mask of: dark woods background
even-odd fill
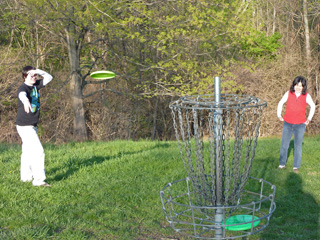
[[[194,1],[85,1],[57,1],[18,0],[14,1],[1,1],[0,44],[0,142],[20,142],[15,127],[17,104],[16,90],[22,82],[21,69],[26,65],[32,65],[48,72],[54,76],[53,81],[45,88],[40,91],[41,101],[41,120],[38,130],[42,140],[57,143],[71,141],[151,138],[163,140],[174,139],[174,132],[169,103],[183,95],[214,94],[214,76],[221,76],[223,93],[254,95],[269,102],[263,114],[260,136],[272,136],[281,134],[282,124],[277,118],[276,113],[277,103],[289,88],[295,76],[302,75],[308,78],[308,91],[317,105],[315,117],[307,128],[307,134],[318,134],[320,129],[319,104],[319,65],[320,10],[316,1],[269,0],[245,1],[198,0]],[[114,71],[117,77],[106,81],[98,81],[90,78],[90,72],[103,69]]]

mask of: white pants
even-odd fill
[[[25,182],[33,180],[33,185],[35,186],[43,184],[45,179],[46,179],[44,167],[44,161],[45,157],[44,150],[41,143],[37,133],[37,127],[31,126],[21,126],[17,125],[17,131],[21,138],[22,142],[21,166],[21,181]]]

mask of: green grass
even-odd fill
[[[46,156],[46,169],[47,181],[53,186],[49,188],[34,187],[29,183],[22,183],[19,179],[19,174],[21,147],[17,145],[0,144],[0,239],[136,239],[186,239],[172,230],[163,215],[159,191],[168,183],[186,177],[184,168],[176,142],[128,141],[72,143],[61,145],[44,145]],[[268,181],[277,186],[276,197],[277,208],[271,219],[268,227],[264,231],[250,237],[249,239],[320,239],[319,219],[320,183],[320,137],[304,137],[302,165],[299,175],[292,173],[293,151],[290,152],[287,169],[282,171],[276,170],[278,163],[280,140],[276,138],[266,139],[259,139],[253,166],[250,175]]]

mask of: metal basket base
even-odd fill
[[[248,181],[244,190],[239,197],[237,205],[231,206],[197,206],[195,202],[198,202],[199,197],[197,193],[192,190],[192,183],[189,178],[178,180],[172,183],[168,183],[160,192],[163,210],[167,220],[172,228],[176,231],[184,235],[200,239],[232,239],[239,238],[258,233],[268,226],[270,218],[276,207],[274,200],[276,187],[270,183],[261,179],[249,177]],[[231,224],[226,220],[238,215],[246,215],[247,220],[243,222]],[[217,221],[217,212],[221,215],[223,221]],[[245,225],[245,230],[234,231],[234,229],[244,229],[238,225]],[[252,218],[248,220],[248,216],[252,216]],[[264,187],[265,185],[270,187]]]

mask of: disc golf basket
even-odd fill
[[[263,109],[268,103],[252,96],[226,95],[220,94],[220,77],[215,77],[215,94],[184,97],[170,104],[173,118],[173,123],[180,152],[187,174],[186,178],[167,184],[160,192],[163,210],[167,220],[175,231],[185,235],[200,239],[231,239],[243,237],[256,233],[266,228],[269,223],[270,218],[276,207],[274,200],[276,187],[269,182],[249,176],[255,153]]]

